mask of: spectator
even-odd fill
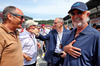
[[[53,31],[52,29],[49,33],[50,34],[48,34],[44,36],[43,36],[40,34],[35,34],[37,35],[39,39],[44,40],[49,40],[48,48],[44,58],[47,62],[51,61],[51,66],[62,66],[64,61],[64,56],[65,58],[66,54],[63,50],[63,47],[66,43],[69,37],[70,31],[66,29],[63,28],[63,24],[64,20],[61,18],[56,18],[54,21],[53,26],[55,27]],[[35,32],[34,30],[33,33]]]
[[[22,44],[22,49],[24,60],[24,66],[36,66],[37,56],[37,39],[36,41],[35,36],[32,32],[31,34],[31,30],[33,30],[37,27],[35,26],[39,23],[37,23],[32,20],[28,20],[25,22],[26,30],[23,31],[25,32],[22,32],[19,36],[19,38]]]
[[[72,22],[76,28],[74,29],[73,30],[71,33],[70,37],[67,43],[67,44],[69,44],[64,47],[64,51],[68,53],[65,58],[64,65],[65,66],[100,66],[100,32],[96,30],[92,27],[89,25],[88,26],[87,20],[89,16],[90,12],[89,12],[87,7],[85,3],[81,2],[77,2],[73,4],[70,11],[68,12],[71,17],[72,21]]]
[[[41,47],[42,48],[38,49],[38,57],[41,57],[41,59],[44,55],[43,54],[43,41],[42,41],[39,39],[37,39],[38,43],[42,44],[41,45]],[[37,27],[39,34],[40,32],[40,27]]]
[[[0,66],[23,66],[23,58],[21,45],[20,41],[18,37],[18,31],[15,30],[21,28],[22,23],[25,21],[23,13],[20,9],[13,6],[7,6],[3,11],[3,16],[2,20],[3,18],[3,23],[0,24]]]
[[[19,36],[19,38],[22,44],[22,49],[24,60],[24,66],[36,66],[37,56],[37,44],[38,46],[37,41],[34,34],[30,32],[32,31],[30,30],[33,30],[37,27],[35,26],[39,23],[37,23],[32,20],[28,20],[25,22],[26,30],[23,31],[25,32],[22,32]]]
[[[95,28],[95,30],[97,26],[95,22],[93,25],[93,28]]]
[[[45,24],[42,24],[41,27],[40,34],[45,35],[47,35],[48,34],[50,30],[45,27]],[[44,54],[47,50],[47,49],[49,42],[50,41],[46,40],[43,42],[43,46]]]
[[[69,30],[68,25],[64,25],[64,28]]]
[[[71,28],[71,26],[69,26],[69,31]]]
[[[100,31],[100,25],[97,25],[96,30]]]

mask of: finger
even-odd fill
[[[63,57],[61,58],[63,58],[67,55],[64,54],[59,56]]]
[[[32,59],[30,56],[28,58]]]
[[[77,58],[77,56],[74,56],[72,53],[71,55],[72,57]]]
[[[71,55],[73,55],[77,57],[80,57],[81,54],[77,54],[72,52]]]
[[[27,56],[26,60],[29,61],[29,58]]]
[[[27,61],[30,61],[32,59],[28,58],[27,57]]]
[[[72,49],[72,53],[79,55],[81,55],[81,53],[77,51],[73,50]]]
[[[71,51],[70,55],[76,58],[77,57],[78,57],[80,56],[76,54],[72,52]]]
[[[62,53],[64,53],[64,51],[59,52]]]
[[[70,44],[72,45],[73,44],[77,41],[75,40],[73,40]]]
[[[81,51],[81,49],[80,48],[72,47],[73,50]]]

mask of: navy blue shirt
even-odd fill
[[[94,65],[99,66],[100,66],[100,32],[96,30],[89,25],[81,32],[80,32],[78,36],[76,37],[75,38],[75,34],[77,30],[78,29],[74,29],[71,33],[70,39],[68,40],[67,44],[68,44],[75,39],[76,41],[73,45],[73,46],[81,49],[80,54],[81,52],[81,56],[77,58],[72,57],[72,56],[67,53],[66,57],[65,58],[64,65],[62,66],[96,66]]]

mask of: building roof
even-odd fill
[[[98,0],[91,0],[86,3],[88,7],[88,11],[89,10],[100,5],[100,1]]]

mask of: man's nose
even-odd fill
[[[23,17],[22,22],[25,22],[25,19]]]
[[[74,18],[77,18],[78,16],[78,14],[76,14],[75,13]]]

